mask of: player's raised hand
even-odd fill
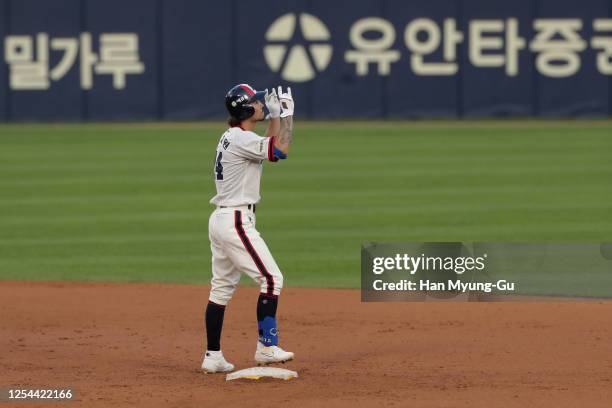
[[[281,105],[277,94],[274,87],[270,93],[267,88],[265,91],[265,98],[264,96],[266,106],[269,111],[269,118],[276,118],[280,117],[281,113]]]
[[[289,116],[293,116],[294,112],[294,102],[291,91],[291,87],[287,87],[287,92],[285,93],[282,92],[282,87],[278,85],[278,97],[279,97],[282,110],[280,116],[283,118]]]

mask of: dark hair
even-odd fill
[[[241,122],[241,121],[236,118],[232,116],[230,116],[227,121],[228,125],[231,127],[235,127],[240,126]]]

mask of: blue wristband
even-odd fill
[[[277,158],[281,159],[285,159],[287,158],[287,154],[284,153],[279,149],[275,146],[274,149],[274,154]]]

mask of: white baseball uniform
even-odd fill
[[[209,221],[209,238],[211,242],[212,260],[212,273],[210,301],[220,305],[226,305],[231,298],[239,281],[241,272],[246,274],[259,283],[262,293],[272,296],[278,296],[283,286],[283,276],[264,240],[256,229],[255,206],[260,200],[260,181],[263,168],[263,160],[277,161],[274,152],[274,137],[260,137],[256,133],[244,130],[239,127],[231,127],[222,135],[216,150],[214,173],[217,194],[209,201],[218,207],[211,215]]]

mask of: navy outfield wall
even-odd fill
[[[527,0],[517,1],[487,0],[344,0],[265,0],[256,7],[248,1],[154,0],[0,0],[0,121],[49,120],[192,119],[224,117],[223,95],[234,84],[245,81],[260,89],[280,84],[292,86],[300,117],[325,118],[479,117],[486,116],[608,116],[612,114],[612,2],[608,0]]]

